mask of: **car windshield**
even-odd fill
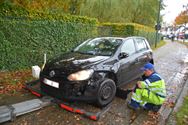
[[[84,42],[74,49],[74,52],[78,52],[84,54],[100,55],[101,56],[110,56],[114,54],[118,47],[122,42],[122,40],[121,39],[109,38],[97,38],[93,39],[89,39]]]

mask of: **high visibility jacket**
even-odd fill
[[[164,81],[160,76],[158,73],[155,72],[143,81],[141,81],[141,86],[143,89],[147,89],[148,91],[147,95],[148,94],[149,96],[150,92],[151,92],[160,98],[163,98],[163,101],[166,96],[165,82]]]

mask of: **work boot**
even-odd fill
[[[131,99],[131,101],[127,103],[128,108],[135,110],[140,110],[140,104],[137,102]]]
[[[152,110],[154,112],[158,112],[160,109],[162,105],[155,105]]]
[[[146,103],[143,107],[144,110],[150,110],[154,112],[158,112],[161,107],[161,105],[157,105],[150,103]]]

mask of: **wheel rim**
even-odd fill
[[[104,87],[101,92],[101,99],[106,100],[111,97],[112,93],[112,88],[109,86],[104,86]]]

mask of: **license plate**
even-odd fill
[[[44,79],[44,83],[50,86],[57,88],[59,88],[59,83],[57,82],[52,81],[45,78]]]

